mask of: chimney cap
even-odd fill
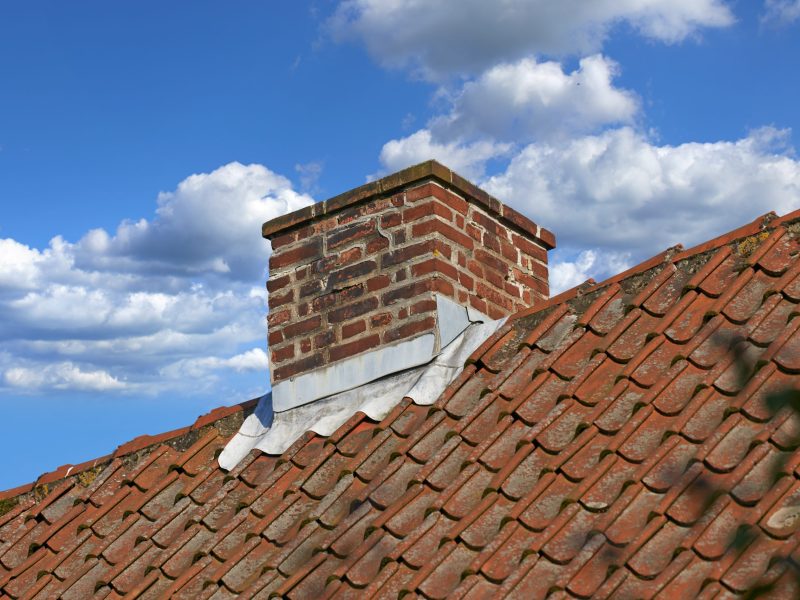
[[[279,234],[347,207],[358,204],[379,195],[388,194],[417,182],[436,180],[449,188],[469,197],[486,210],[508,223],[539,239],[548,250],[556,247],[555,235],[502,202],[435,160],[428,160],[379,179],[315,204],[270,220],[262,224],[262,236],[269,240]]]

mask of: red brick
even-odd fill
[[[284,380],[297,374],[314,369],[320,366],[324,363],[322,353],[318,353],[293,362],[275,369],[273,377],[274,381]]]
[[[268,326],[276,326],[286,322],[291,319],[291,310],[283,310],[275,313],[271,312],[267,315]]]
[[[513,303],[496,289],[487,285],[483,281],[478,281],[476,287],[477,292],[479,296],[509,311],[513,308]]]
[[[367,243],[366,250],[368,254],[373,254],[378,252],[388,247],[389,245],[389,240],[383,237],[378,237],[373,239]]]
[[[504,282],[504,276],[499,274],[495,271],[491,269],[484,269],[484,279],[497,289],[502,289]]]
[[[455,217],[455,223],[458,228],[463,230],[465,226],[465,220],[464,216],[460,214],[456,214]]]
[[[297,308],[297,310],[298,316],[303,317],[309,314],[310,310],[310,304],[303,302],[305,303],[298,303]]]
[[[290,280],[290,275],[283,275],[285,276],[274,278],[268,279],[266,285],[268,292],[272,293],[279,290],[289,284]]]
[[[320,312],[333,306],[354,300],[364,294],[365,288],[362,283],[336,292],[332,292],[318,297],[314,299],[312,304],[315,311]]]
[[[369,260],[349,266],[333,272],[327,277],[327,289],[330,290],[346,286],[349,282],[372,273],[377,270],[377,263],[373,260]]]
[[[396,328],[385,332],[383,336],[384,343],[390,343],[402,339],[408,338],[418,334],[431,331],[435,325],[435,320],[432,315],[423,319],[406,323]]]
[[[435,215],[439,216],[448,221],[452,221],[452,211],[446,206],[435,200],[425,202],[406,209],[403,213],[403,223],[410,223],[426,217]]]
[[[291,339],[298,336],[312,331],[321,325],[321,317],[317,315],[296,323],[293,323],[284,327],[282,331],[285,339]]]
[[[291,265],[298,265],[312,261],[322,255],[322,242],[321,238],[315,238],[299,246],[297,246],[283,252],[273,252],[270,258],[269,265],[271,272],[278,269]]]
[[[483,239],[483,246],[499,254],[500,252],[500,245],[501,239],[493,234],[489,232],[484,232]]]
[[[272,362],[277,364],[278,363],[294,358],[295,353],[294,344],[289,344],[282,348],[272,350]]]
[[[366,337],[358,339],[348,343],[340,345],[329,350],[329,355],[332,362],[352,356],[376,347],[380,342],[380,337],[377,333]]]
[[[547,252],[544,248],[522,236],[515,234],[513,236],[513,245],[529,256],[530,256],[546,263],[547,259]]]
[[[299,298],[304,298],[318,294],[322,291],[322,281],[318,279],[312,279],[301,285],[299,292]]]
[[[273,252],[289,244],[294,243],[297,239],[296,232],[292,231],[275,237],[270,241]]]
[[[375,231],[375,221],[372,219],[339,227],[328,234],[327,239],[327,248],[329,252],[341,246],[353,243],[370,235]]]
[[[402,217],[401,213],[398,212],[390,214],[381,216],[381,228],[391,228],[401,224],[402,222]]]
[[[433,273],[440,273],[456,281],[458,280],[458,273],[455,267],[449,263],[438,258],[432,258],[411,266],[411,272],[414,277],[421,277]]]
[[[414,315],[420,314],[422,313],[435,311],[437,307],[436,301],[432,299],[427,299],[414,303],[411,307],[411,314]]]
[[[275,331],[270,331],[268,335],[268,345],[271,346],[279,344],[283,341],[283,336],[281,330]]]
[[[474,279],[462,271],[459,271],[458,275],[458,279],[459,283],[470,291],[473,291],[474,287]]]
[[[415,237],[422,237],[434,233],[438,233],[454,242],[459,244],[472,251],[475,242],[468,236],[449,225],[437,219],[433,219],[425,221],[415,223],[412,227],[412,235]]]
[[[482,266],[478,261],[474,260],[469,260],[467,263],[467,269],[472,273],[479,279],[483,278],[484,274],[484,270]]]
[[[455,293],[454,287],[451,283],[446,280],[442,279],[435,279],[430,283],[430,287],[432,291],[441,293],[445,295],[450,297],[454,297]]]
[[[548,249],[552,249],[556,247],[556,239],[554,234],[548,230],[544,228],[539,228],[539,236],[544,244]]]
[[[501,253],[503,257],[512,262],[517,263],[519,257],[517,249],[508,242],[504,240],[500,240]]]
[[[301,353],[306,354],[311,351],[312,347],[312,343],[311,338],[306,338],[301,340],[299,344]]]
[[[475,296],[470,296],[469,300],[472,307],[484,314],[488,314],[488,310],[486,302],[482,299]]]
[[[377,297],[371,296],[349,305],[339,308],[331,310],[328,314],[328,319],[329,323],[340,323],[344,321],[349,320],[362,315],[377,308],[379,303]]]
[[[505,273],[509,270],[508,265],[499,258],[479,248],[474,253],[475,258],[483,264],[500,273]]]
[[[268,299],[268,305],[270,309],[277,308],[293,301],[294,299],[294,289],[290,289],[285,292],[280,294],[269,294]]]
[[[431,197],[442,198],[446,195],[446,191],[438,185],[429,182],[406,191],[405,196],[407,202],[415,202],[419,200]]]
[[[390,279],[388,275],[382,274],[383,275],[378,275],[366,281],[367,290],[371,292],[376,291],[382,289],[386,287],[390,284]]]
[[[473,220],[483,227],[488,232],[501,239],[510,240],[508,232],[506,228],[490,217],[479,211],[474,211],[473,216]]]
[[[383,327],[391,322],[393,317],[390,312],[386,312],[377,314],[370,317],[370,324],[372,328],[376,328]]]
[[[383,294],[382,299],[384,305],[388,306],[400,300],[407,299],[430,291],[431,287],[431,280],[426,281],[417,281],[396,289],[390,291]]]
[[[342,333],[342,339],[346,339],[354,336],[365,331],[366,329],[366,321],[362,319],[342,326],[341,335]]]
[[[318,334],[314,338],[314,347],[318,349],[326,347],[334,343],[336,340],[335,330],[331,328],[324,331]]]
[[[467,234],[476,241],[481,243],[483,233],[481,229],[472,223],[468,223],[466,229]]]
[[[461,214],[466,215],[469,209],[469,205],[467,201],[453,193],[448,191],[440,199],[444,202],[451,208]]]
[[[430,240],[426,240],[409,246],[385,253],[381,257],[381,268],[385,269],[388,267],[403,263],[417,257],[433,251],[434,247]]]

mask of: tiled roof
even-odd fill
[[[254,452],[227,474],[214,461],[242,411],[207,420],[167,440],[137,444],[95,468],[57,481],[65,472],[4,503],[8,512],[0,518],[0,591],[14,597],[147,597],[228,598],[240,593],[261,598],[397,597],[405,592],[428,598],[551,597],[732,597],[758,585],[773,584],[776,597],[800,597],[796,569],[800,561],[800,455],[798,448],[799,417],[786,408],[774,415],[765,400],[769,392],[800,383],[800,272],[800,212],[777,220],[774,215],[693,250],[674,249],[602,284],[587,284],[515,317],[475,353],[471,363],[432,408],[403,401],[379,424],[358,413],[329,438],[306,434],[280,457]],[[743,363],[753,367],[753,376],[741,377]]]

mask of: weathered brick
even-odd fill
[[[435,323],[433,315],[420,320],[408,322],[398,327],[385,332],[383,336],[384,343],[389,343],[414,336],[415,335],[433,330]]]
[[[513,245],[529,256],[534,258],[543,262],[547,262],[547,251],[541,246],[515,233],[512,237],[512,241]]]
[[[450,263],[438,258],[431,258],[411,266],[411,272],[414,277],[422,277],[431,273],[435,274],[437,273],[442,274],[456,281],[458,280],[458,270]]]
[[[287,379],[297,374],[312,370],[321,366],[324,362],[322,353],[317,353],[301,359],[300,359],[274,369],[273,376],[275,381]]]
[[[366,250],[368,254],[374,254],[390,246],[389,240],[381,236],[371,240],[367,243]]]
[[[345,286],[347,283],[370,274],[377,270],[377,263],[373,260],[368,260],[341,269],[330,273],[327,279],[327,290],[339,289]]]
[[[266,285],[268,292],[272,293],[281,289],[290,283],[290,279],[291,279],[289,275],[284,275],[284,276],[273,278],[268,279]]]
[[[332,344],[336,341],[336,335],[334,329],[328,329],[314,336],[314,347],[318,349],[326,347]]]
[[[365,331],[366,329],[366,321],[362,319],[360,320],[348,323],[342,326],[341,334],[343,339],[347,339]]]
[[[373,295],[351,304],[331,310],[328,314],[328,319],[329,323],[340,323],[348,320],[353,319],[377,308],[379,303],[378,298]]]
[[[415,237],[423,237],[435,233],[442,235],[452,241],[461,245],[470,250],[474,248],[474,242],[472,238],[454,228],[454,227],[436,219],[429,220],[415,223],[412,227],[412,235]]]
[[[484,228],[486,232],[490,233],[498,238],[508,240],[509,238],[507,228],[502,225],[490,217],[479,211],[474,211],[472,216],[474,221]]]
[[[287,309],[288,310],[282,310],[278,312],[270,312],[267,317],[267,321],[269,326],[271,327],[279,325],[288,321],[291,319],[291,311]]]
[[[389,312],[385,312],[377,314],[370,316],[370,322],[371,328],[381,328],[389,324],[393,319],[393,315]]]
[[[293,243],[297,240],[296,231],[290,231],[290,232],[277,236],[273,237],[270,241],[273,252],[276,251],[285,246]]]
[[[371,349],[379,345],[380,341],[380,337],[377,333],[366,337],[355,340],[351,342],[339,345],[329,350],[329,356],[331,361],[337,361],[363,352]]]
[[[268,344],[270,347],[274,345],[280,344],[283,340],[283,336],[281,330],[276,330],[268,332]]]
[[[310,338],[305,338],[299,342],[300,350],[302,354],[306,354],[311,351],[312,347],[312,342]]]
[[[432,312],[436,310],[437,306],[436,301],[432,299],[426,299],[415,303],[411,306],[410,311],[412,315],[415,315],[427,312]]]
[[[476,285],[476,290],[479,296],[507,310],[511,310],[513,307],[513,303],[495,288],[486,284],[479,280]]]
[[[365,285],[359,284],[342,290],[325,294],[314,299],[312,303],[313,310],[317,312],[321,312],[331,307],[353,300],[362,296],[365,292]]]
[[[282,293],[273,293],[269,294],[268,299],[268,305],[270,309],[274,309],[289,303],[294,300],[294,289],[290,289]]]
[[[279,349],[272,350],[271,357],[272,362],[276,364],[294,358],[295,353],[294,344],[289,344]]]
[[[318,314],[307,319],[285,326],[282,331],[285,339],[291,339],[300,335],[311,332],[321,326],[322,320]]]
[[[322,256],[322,238],[316,238],[297,246],[282,252],[273,252],[269,260],[270,271],[277,270],[290,265],[297,266],[311,261]]]
[[[385,229],[391,228],[401,224],[402,222],[402,215],[399,211],[394,213],[381,216],[381,227]]]
[[[509,270],[508,265],[501,259],[479,248],[475,250],[474,257],[484,265],[489,267],[499,273],[504,273]]]
[[[430,291],[431,287],[431,280],[424,280],[422,281],[416,281],[399,288],[387,292],[383,294],[382,299],[384,305],[388,306],[398,301],[410,298]]]
[[[407,202],[412,203],[427,198],[444,196],[445,191],[440,185],[429,182],[422,185],[417,186],[406,191],[405,196]]]
[[[318,279],[311,279],[301,285],[299,292],[299,298],[304,298],[315,295],[321,292],[323,287],[322,285],[322,281]]]
[[[407,262],[417,257],[434,251],[436,247],[432,240],[427,240],[409,246],[385,253],[381,257],[381,265],[382,269]]]
[[[403,213],[403,223],[410,223],[426,217],[436,215],[448,221],[452,221],[452,211],[446,206],[436,200],[431,200],[405,209]]]
[[[384,274],[382,274],[371,278],[366,282],[367,290],[371,292],[379,290],[384,288],[388,286],[391,282],[389,276]]]
[[[333,250],[341,246],[355,242],[368,236],[375,231],[375,221],[372,219],[362,222],[358,222],[342,226],[330,232],[327,237],[327,247],[329,251]]]

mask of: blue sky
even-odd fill
[[[557,290],[612,274],[675,243],[698,243],[772,210],[782,214],[800,206],[800,164],[797,159],[800,34],[800,1],[644,0],[548,3],[541,0],[509,0],[500,7],[480,0],[303,2],[31,2],[0,2],[0,395],[4,418],[0,490],[34,480],[40,473],[105,454],[134,436],[181,427],[215,406],[242,401],[267,391],[264,270],[269,252],[259,233],[262,221],[361,184],[370,178],[433,157],[465,174],[558,235],[560,248],[551,256],[551,280]]]

